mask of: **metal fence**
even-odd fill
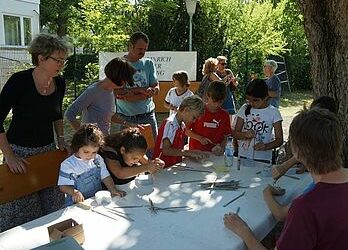
[[[0,46],[0,91],[10,76],[15,72],[25,69],[29,67],[31,62],[31,57],[26,48],[12,48]]]

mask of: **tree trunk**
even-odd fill
[[[337,101],[339,108],[339,118],[341,122],[344,133],[343,158],[345,167],[348,168],[348,0],[297,0],[299,4],[304,17],[304,23],[305,31],[309,44],[311,59],[311,70],[313,83],[314,97],[325,95],[331,96]]]

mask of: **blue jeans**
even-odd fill
[[[100,172],[101,173],[100,167],[95,167],[86,172],[85,172],[80,175],[70,174],[60,171],[60,175],[69,179],[74,180],[75,184],[74,183],[74,188],[80,191],[83,195],[85,199],[89,198],[95,195],[96,192],[101,190],[102,189],[101,184]],[[73,205],[73,201],[71,196],[67,194],[66,199],[66,206],[68,206]]]
[[[151,126],[154,139],[155,141],[158,133],[158,129],[156,116],[154,111],[148,113],[135,115],[133,116],[126,116],[120,113],[118,113],[119,117],[128,122],[134,124],[150,124]]]

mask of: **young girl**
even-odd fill
[[[68,206],[74,203],[81,202],[88,198],[92,197],[97,191],[101,190],[101,180],[110,192],[112,196],[124,196],[126,193],[122,191],[116,190],[114,183],[109,173],[106,168],[104,161],[98,153],[99,148],[104,144],[102,131],[95,124],[84,124],[77,130],[72,139],[71,148],[74,153],[72,155],[62,162],[59,175],[58,184],[61,191],[66,194],[66,205]]]
[[[172,75],[173,83],[174,87],[169,90],[165,98],[165,100],[164,107],[170,110],[170,116],[176,113],[178,108],[183,100],[184,99],[189,96],[193,96],[193,92],[187,88],[191,85],[190,84],[188,80],[188,76],[186,71],[177,71]]]
[[[197,150],[185,150],[184,148],[185,124],[189,124],[195,121],[199,117],[203,114],[204,110],[204,106],[203,102],[201,98],[195,95],[193,95],[184,99],[178,109],[176,114],[167,118],[162,124],[159,130],[159,133],[156,139],[155,147],[153,157],[157,157],[161,159],[165,162],[165,167],[168,167],[182,161],[183,156],[196,158],[197,159],[205,158],[207,153]]]
[[[105,144],[101,153],[107,165],[107,167],[115,184],[120,185],[125,184],[133,180],[139,174],[145,172],[155,173],[164,167],[164,162],[158,158],[151,161],[148,161],[145,155],[148,146],[144,136],[139,131],[137,128],[129,128],[110,135],[105,138]]]
[[[256,79],[249,83],[246,90],[246,94],[247,104],[243,105],[237,114],[237,120],[235,130],[232,132],[234,137],[239,140],[239,156],[242,158],[247,158],[264,162],[271,163],[272,157],[272,149],[279,147],[283,142],[282,119],[281,115],[278,109],[268,104],[268,88],[264,80]],[[273,140],[272,131],[274,127],[274,138]]]

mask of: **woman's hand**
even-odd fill
[[[8,166],[10,171],[15,174],[25,174],[27,171],[27,166],[25,165],[29,165],[29,162],[24,159],[24,158],[14,155],[10,157],[5,157],[6,161],[6,163]]]
[[[65,142],[65,140],[63,136],[58,136],[57,139],[57,144],[59,145],[57,145],[59,149],[59,150],[63,151],[66,150],[70,151],[69,150]]]

